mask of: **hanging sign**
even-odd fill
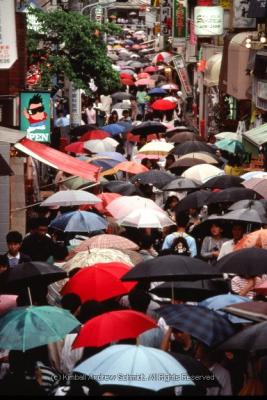
[[[185,40],[187,36],[187,0],[174,0],[173,3],[173,37]]]
[[[15,6],[14,1],[8,0],[0,0],[0,69],[10,69],[17,59],[18,58],[17,51],[16,26],[15,17]]]
[[[221,6],[204,7],[200,7],[196,6],[194,10],[194,16],[195,34],[198,36],[209,36],[222,35],[224,26],[224,10]]]
[[[188,75],[188,73],[185,67],[185,62],[183,56],[179,54],[179,55],[174,56],[172,60],[176,70],[182,86],[186,95],[188,96],[192,96],[192,90]]]

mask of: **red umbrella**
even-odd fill
[[[113,342],[125,339],[137,338],[140,334],[157,326],[154,320],[140,312],[129,310],[120,310],[105,313],[89,320],[81,329],[72,346],[73,350],[80,347],[100,347]]]
[[[122,72],[120,74],[120,78],[123,79],[128,79],[132,80],[132,76],[129,74]]]
[[[132,47],[133,50],[138,50],[142,47],[140,45],[136,44],[135,43]]]
[[[16,295],[0,295],[0,315],[2,315],[6,313],[8,311],[12,309],[17,307],[17,305],[16,301],[18,296]]]
[[[84,148],[84,143],[79,141],[80,142],[75,142],[70,144],[65,147],[65,151],[68,152],[70,152],[78,154],[83,154],[87,153]]]
[[[133,80],[129,79],[121,79],[121,83],[126,86],[134,86],[135,84],[135,82]]]
[[[111,136],[105,131],[101,130],[93,130],[91,131],[90,131],[81,136],[80,141],[84,142],[90,140],[99,140],[104,139]]]
[[[158,71],[160,69],[156,66],[149,66],[145,68],[144,71],[144,72],[151,73]]]
[[[266,296],[267,294],[267,280],[264,281],[264,282],[259,285],[254,287],[253,291],[254,291],[258,294]]]
[[[62,295],[73,293],[78,294],[82,302],[85,302],[89,300],[103,301],[109,299],[129,293],[135,286],[136,282],[125,283],[120,281],[120,278],[129,271],[129,266],[125,264],[117,262],[113,262],[109,263],[99,263],[89,267],[85,267],[74,275],[61,290]]]
[[[164,111],[172,110],[176,108],[176,104],[168,100],[160,99],[155,101],[154,101],[152,105],[151,106],[153,110]]]
[[[82,205],[80,206],[80,210],[86,211],[90,209],[95,208],[102,214],[108,215],[111,216],[111,215],[107,210],[106,208],[108,204],[114,200],[119,197],[121,197],[121,195],[117,193],[102,193],[97,195],[97,197],[103,202],[92,205]]]
[[[143,73],[140,73],[137,75],[138,79],[143,79],[150,78],[150,77],[149,73],[145,72],[141,72]]]
[[[139,135],[135,135],[129,132],[126,137],[128,141],[139,143],[141,139],[141,136]],[[146,138],[147,142],[154,140],[157,140],[158,139],[157,134],[149,134],[151,135],[147,135]]]

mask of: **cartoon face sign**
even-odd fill
[[[45,130],[46,126],[45,127],[45,122],[48,116],[45,110],[43,103],[42,98],[40,94],[35,94],[34,96],[30,98],[28,105],[28,107],[23,109],[23,114],[28,121],[30,127],[26,130],[29,132],[37,130]]]

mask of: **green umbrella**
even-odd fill
[[[245,153],[245,149],[243,145],[240,141],[231,139],[224,139],[217,142],[216,141],[216,146],[221,150],[227,151],[227,152],[235,154]]]
[[[79,326],[80,322],[68,311],[54,306],[32,306],[28,307],[18,307],[5,314],[4,316],[0,318],[0,348],[5,349],[25,351],[29,349],[41,346],[46,344],[55,342],[63,338],[69,333]]]

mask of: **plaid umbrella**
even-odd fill
[[[157,313],[164,318],[167,324],[171,327],[191,335],[198,340],[210,347],[216,346],[235,334],[234,328],[226,318],[213,311],[203,307],[184,304],[176,305],[172,304],[163,307],[157,310]]]
[[[118,235],[106,234],[100,234],[102,235],[97,235],[84,241],[84,242],[77,247],[75,249],[76,252],[88,250],[94,248],[101,248],[103,249],[108,248],[112,248],[122,250],[136,250],[138,249],[138,245],[128,239]]]

